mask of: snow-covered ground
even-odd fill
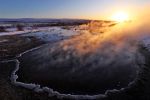
[[[32,29],[29,27],[24,28],[24,31],[17,31],[17,29],[15,28],[9,28],[8,27],[7,32],[2,32],[1,31],[0,36],[13,35],[31,36],[33,36],[41,40],[46,42],[53,41],[62,40],[68,38],[72,36],[79,35],[81,33],[86,33],[87,31],[87,29],[85,29],[80,26],[81,27],[72,27],[68,29],[65,29],[61,27],[43,27],[35,29]],[[147,37],[142,38],[142,42],[144,46],[148,48],[150,51],[150,36],[145,36]],[[0,40],[0,42],[4,42],[6,41]]]
[[[6,31],[8,32],[0,32],[0,36],[13,35],[21,34],[35,32],[48,30],[48,27],[44,27],[35,29],[32,29],[28,27],[26,27],[25,26],[24,31],[17,31],[17,29],[15,28],[7,28]]]
[[[40,39],[41,40],[46,42],[53,41],[61,40],[69,37],[74,36],[79,34],[79,32],[78,32],[73,29],[67,30],[68,29],[63,29],[60,27],[49,27],[51,28],[46,28],[48,29],[38,31],[25,34],[22,35],[25,36],[34,36]]]
[[[41,40],[46,42],[53,41],[61,40],[75,35],[77,35],[81,32],[76,31],[78,30],[74,28],[76,27],[72,28],[68,29],[70,30],[66,29],[61,28],[63,27],[41,27],[43,28],[39,28],[32,30],[31,30],[28,28],[27,28],[23,31],[16,31],[16,30],[12,28],[13,29],[9,29],[9,32],[4,32],[0,33],[0,36],[12,35],[16,35],[29,36],[33,36]]]
[[[26,31],[15,31],[3,32],[0,33],[0,36],[2,36],[15,35],[22,34],[30,32],[35,32],[39,30],[31,30],[33,31],[29,30],[24,30]],[[14,30],[15,30],[15,29],[14,28]]]
[[[0,39],[0,43],[7,42],[9,40],[3,39],[1,41]]]

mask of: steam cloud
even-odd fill
[[[29,77],[30,76],[29,72],[36,75],[32,75],[32,78],[38,80],[47,80],[51,79],[55,80],[72,82],[75,84],[76,82],[87,83],[91,81],[96,84],[96,83],[101,84],[101,88],[106,84],[109,86],[113,84],[117,84],[116,82],[122,81],[124,83],[120,83],[123,85],[127,84],[132,81],[135,77],[138,67],[136,63],[136,56],[138,52],[139,43],[146,37],[150,36],[150,31],[149,27],[150,23],[147,19],[145,20],[145,11],[144,13],[144,17],[140,16],[135,20],[131,22],[124,23],[120,23],[115,26],[111,27],[104,27],[106,28],[105,32],[95,28],[102,28],[95,26],[93,22],[89,24],[89,31],[85,32],[79,36],[53,44],[43,48],[30,53],[26,54],[20,59],[21,63],[20,66],[24,72],[20,72],[21,74]],[[27,66],[31,66],[28,69]],[[150,14],[146,14],[146,15],[150,15]],[[28,72],[29,76],[27,74]]]

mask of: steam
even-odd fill
[[[99,63],[101,62],[101,65],[105,65],[106,63],[111,62],[114,60],[113,56],[117,56],[118,60],[117,61],[119,62],[123,60],[124,61],[129,60],[130,62],[133,57],[134,59],[133,54],[137,52],[136,51],[138,47],[138,43],[144,39],[146,37],[150,35],[150,30],[149,25],[150,27],[150,22],[148,18],[147,18],[150,14],[145,13],[144,9],[143,12],[139,14],[141,15],[136,17],[138,18],[134,20],[133,21],[124,23],[120,23],[113,27],[110,27],[108,26],[104,28],[110,29],[103,33],[97,29],[101,29],[104,27],[99,27],[95,25],[96,21],[95,23],[91,23],[90,27],[88,29],[89,32],[85,33],[79,37],[67,40],[59,44],[55,47],[52,48],[51,53],[52,55],[56,53],[54,52],[61,52],[60,55],[57,55],[57,58],[63,58],[63,62],[64,61],[68,59],[73,59],[70,57],[77,57],[81,59],[82,59],[81,63],[84,63],[83,60],[86,62],[90,62],[92,63],[94,59],[102,59],[106,61],[101,61]],[[130,57],[128,59],[124,59],[125,55],[126,56]],[[94,31],[94,34],[91,32]],[[96,66],[98,65],[96,64],[95,64]],[[88,57],[86,58],[83,57]],[[122,59],[119,58],[124,58]]]
[[[107,85],[116,83],[112,80],[127,82],[127,84],[132,81],[136,74],[137,74],[135,70],[138,69],[136,54],[137,55],[139,54],[138,50],[139,46],[139,43],[142,43],[143,39],[147,38],[150,34],[150,30],[149,27],[150,23],[147,18],[149,14],[143,12],[139,14],[144,16],[138,16],[137,19],[130,22],[123,23],[119,23],[114,26],[105,23],[93,22],[89,23],[86,31],[81,31],[81,35],[54,44],[43,47],[43,48],[30,53],[23,55],[20,62],[21,62],[20,66],[31,69],[31,73],[36,73],[40,74],[31,76],[39,79],[43,79],[62,80],[60,81],[68,80],[74,82],[81,81],[79,82],[87,83],[91,82],[91,79],[97,82],[103,87],[106,83]],[[30,73],[28,69],[26,73]],[[131,79],[129,79],[128,75],[130,75]],[[125,77],[122,75],[126,75]],[[71,77],[75,77],[74,79]]]
[[[133,24],[131,23],[122,23],[112,27],[107,27],[109,30],[107,32],[101,33],[99,31],[92,33],[91,32],[83,33],[81,36],[70,39],[63,42],[62,42],[56,46],[52,47],[50,50],[50,55],[52,55],[52,57],[50,60],[50,61],[53,66],[62,65],[62,67],[64,63],[72,63],[71,67],[72,66],[76,65],[77,62],[79,63],[78,65],[81,66],[88,66],[90,63],[91,69],[92,69],[96,67],[108,66],[114,64],[114,66],[119,66],[124,64],[128,64],[134,61],[135,57],[134,55],[137,51],[138,46],[138,42],[143,39],[140,37],[145,37],[148,31],[145,32],[145,30],[139,30],[139,28],[138,26],[136,31],[136,27],[134,28],[135,27],[130,28],[130,24]],[[96,29],[94,28],[88,31],[94,30]],[[75,63],[76,59],[78,61],[76,62]],[[73,67],[76,68],[78,67]]]

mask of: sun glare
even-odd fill
[[[129,20],[129,17],[128,13],[124,12],[118,12],[114,14],[111,18],[111,20],[113,20],[119,22],[124,22]]]

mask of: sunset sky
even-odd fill
[[[84,19],[82,18],[91,19],[103,19],[107,17],[113,13],[119,10],[124,11],[131,13],[135,12],[133,11],[139,11],[137,10],[149,4],[150,4],[150,0],[0,0],[0,18],[79,18]]]

